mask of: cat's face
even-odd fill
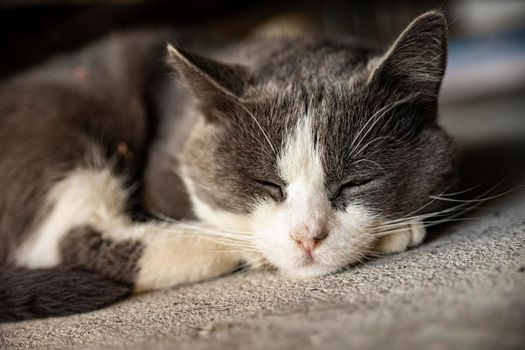
[[[269,62],[262,62],[248,72],[240,67],[229,67],[179,51],[172,51],[176,65],[201,101],[203,118],[189,138],[181,158],[181,171],[190,193],[196,214],[204,221],[219,227],[242,232],[267,260],[290,275],[302,277],[316,276],[337,270],[363,258],[370,251],[385,220],[401,218],[427,204],[429,196],[443,190],[451,173],[453,149],[449,139],[435,123],[437,96],[445,64],[445,23],[441,15],[433,13],[422,16],[412,23],[389,51],[383,56],[355,47],[316,41],[293,45]]]

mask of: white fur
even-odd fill
[[[142,224],[131,229],[144,236],[143,242],[147,245],[144,253],[139,262],[140,270],[135,285],[135,291],[140,291],[163,288],[177,285],[197,282],[219,276],[235,270],[239,263],[245,257],[241,253],[233,252],[231,248],[215,242],[212,237],[202,236],[192,230],[188,230],[174,225],[162,225]]]
[[[311,239],[326,230],[331,214],[331,207],[324,190],[324,173],[319,153],[314,141],[309,117],[305,117],[297,126],[294,136],[288,140],[278,161],[278,167],[281,177],[288,185],[286,191],[287,196],[285,207],[289,214],[288,231],[294,238]]]
[[[191,199],[193,211],[198,218],[211,226],[238,231],[249,232],[251,228],[251,221],[248,215],[237,214],[211,207],[211,206],[199,199],[196,193],[194,182],[187,176],[185,168],[181,166],[180,171],[181,177],[185,184]]]
[[[83,224],[92,224],[108,231],[114,231],[116,227],[122,226],[124,223],[120,215],[127,195],[119,180],[112,175],[109,169],[98,170],[92,169],[77,169],[63,180],[54,185],[45,200],[46,206],[50,211],[38,228],[31,236],[29,240],[23,244],[15,255],[15,260],[18,265],[33,268],[53,267],[60,263],[59,244],[62,238],[70,229]]]
[[[406,227],[396,230],[396,232],[381,238],[379,242],[377,249],[379,252],[388,254],[401,252],[411,247],[421,244],[425,238],[426,230],[423,224],[420,220],[416,220],[409,223]]]
[[[278,164],[281,177],[288,185],[286,189],[286,199],[284,203],[277,203],[268,200],[260,203],[252,216],[256,245],[265,256],[288,275],[301,278],[312,277],[335,271],[361,258],[373,240],[370,234],[370,228],[375,218],[371,212],[357,203],[349,205],[344,212],[336,211],[329,202],[324,185],[324,172],[321,161],[319,145],[315,145],[310,119],[307,115],[298,125],[282,151]],[[312,238],[323,230],[329,234],[313,251],[311,259],[294,240],[293,232],[306,239]]]
[[[91,225],[107,237],[117,241],[127,239],[139,240],[144,246],[144,252],[138,263],[139,271],[135,285],[136,291],[141,291],[162,288],[184,283],[195,282],[215,277],[234,270],[242,257],[238,254],[226,252],[227,248],[206,236],[199,236],[199,225],[193,224],[148,222],[144,223],[132,223],[123,213],[127,193],[121,181],[111,173],[109,169],[93,169],[81,168],[71,172],[65,179],[54,185],[46,199],[46,205],[51,209],[39,227],[21,247],[15,256],[16,263],[20,266],[32,268],[48,268],[60,264],[60,241],[68,231],[80,225]]]

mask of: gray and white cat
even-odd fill
[[[206,280],[246,267],[273,266],[291,277],[312,278],[340,270],[371,254],[399,252],[422,242],[426,233],[423,220],[439,210],[428,198],[447,189],[454,180],[454,144],[436,123],[438,94],[446,65],[447,25],[443,14],[433,11],[416,18],[386,52],[347,41],[319,39],[255,39],[205,52],[208,58],[168,45],[170,73],[163,66],[165,36],[155,33],[115,37],[75,55],[68,56],[14,78],[0,86],[0,182],[4,186],[0,196],[0,256],[3,267],[0,273],[0,320],[12,320],[85,311],[107,305],[129,294]],[[145,218],[145,213],[163,219]]]

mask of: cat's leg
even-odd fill
[[[72,229],[64,238],[61,243],[61,249],[63,257],[63,263],[70,266],[79,266],[102,274],[108,277],[133,284],[135,292],[157,289],[202,281],[232,272],[239,268],[240,264],[248,259],[248,255],[226,245],[215,242],[213,238],[202,236],[193,229],[189,230],[185,225],[157,223],[152,222],[126,225],[107,234],[93,226],[82,226]]]
[[[36,231],[15,255],[18,265],[33,268],[53,267],[63,264],[83,268],[97,272],[110,278],[133,284],[136,291],[156,289],[186,283],[195,282],[219,276],[235,270],[244,258],[244,254],[197,233],[185,225],[148,222],[144,223],[134,223],[124,214],[127,197],[127,193],[121,181],[107,168],[99,169],[76,169],[52,188],[47,197],[47,208],[44,218]]]
[[[411,247],[421,244],[425,238],[426,230],[422,222],[418,220],[412,222],[405,227],[398,229],[393,233],[380,238],[377,247],[377,251],[381,253],[396,253],[404,251]]]

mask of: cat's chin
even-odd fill
[[[292,268],[280,269],[281,273],[287,277],[291,279],[312,279],[321,277],[330,274],[334,273],[342,269],[334,266],[328,266],[313,262],[299,266]]]

